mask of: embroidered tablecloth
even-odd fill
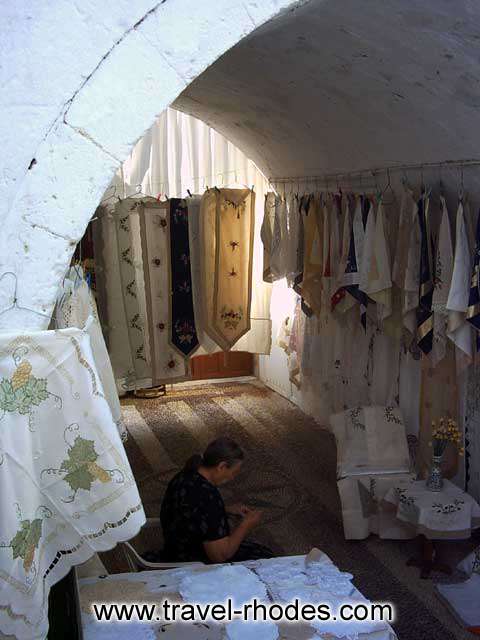
[[[20,334],[0,334],[0,633],[15,635],[18,640],[39,640],[45,638],[48,631],[48,598],[50,587],[66,575],[72,566],[86,561],[97,551],[111,549],[116,543],[133,537],[146,521],[135,481],[95,366],[89,335],[89,319],[84,330],[75,328]]]
[[[79,592],[84,640],[106,640],[112,638],[116,640],[132,640],[163,637],[167,640],[230,640],[237,637],[246,640],[270,637],[273,627],[279,627],[271,637],[277,637],[283,640],[333,639],[339,637],[346,639],[343,632],[338,635],[321,631],[307,624],[278,623],[269,625],[268,629],[259,629],[257,625],[234,622],[226,624],[199,623],[180,624],[160,622],[141,624],[137,622],[112,624],[97,623],[91,609],[93,603],[132,602],[152,604],[158,604],[167,599],[182,602],[191,601],[185,597],[193,584],[200,588],[199,593],[192,594],[195,601],[205,602],[201,575],[205,576],[205,588],[222,601],[231,590],[243,603],[252,589],[256,594],[267,591],[267,602],[289,601],[296,592],[298,598],[316,598],[312,590],[319,589],[328,582],[330,589],[336,589],[338,595],[345,599],[366,601],[351,582],[352,575],[340,572],[326,555],[315,548],[308,556],[293,556],[201,568],[117,574],[95,578],[86,578],[79,581]],[[357,633],[351,626],[349,637],[361,640],[396,640],[396,636],[390,625],[381,623],[370,633]],[[245,567],[253,573],[249,579],[246,575]],[[221,580],[214,578],[219,572],[224,574]],[[234,574],[238,569],[238,577],[234,579]]]
[[[444,489],[440,492],[432,492],[427,488],[424,479],[408,484],[400,483],[385,495],[384,500],[396,506],[396,518],[412,525],[416,530],[417,534],[422,534],[431,539],[464,539],[470,537],[472,529],[480,527],[480,505],[469,495],[448,480],[444,480]]]

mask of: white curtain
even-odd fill
[[[264,198],[268,188],[268,180],[253,162],[227,139],[201,121],[173,109],[167,109],[157,119],[155,123],[136,145],[129,158],[117,173],[103,200],[114,202],[117,196],[123,199],[139,193],[164,200],[165,196],[172,197],[185,197],[189,194],[202,194],[207,187],[254,188],[256,193],[255,229],[251,318],[251,330],[240,339],[233,349],[266,354],[270,353],[271,337],[270,304],[271,286],[263,281],[263,247],[260,237],[260,230],[263,219]]]

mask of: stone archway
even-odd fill
[[[9,64],[18,73],[13,80],[5,74],[4,86],[11,88],[2,125],[10,152],[5,155],[0,187],[3,202],[2,231],[0,241],[0,307],[4,309],[10,306],[16,289],[20,305],[48,314],[53,305],[58,285],[76,245],[113,174],[158,113],[172,103],[188,84],[227,50],[259,26],[283,11],[304,3],[300,0],[221,0],[206,3],[195,0],[166,0],[153,4],[147,0],[132,7],[128,2],[107,10],[92,5],[78,9],[60,0],[47,17],[44,7],[34,8],[21,15],[22,9],[11,9],[4,25],[12,47]],[[46,319],[29,311],[14,309],[0,316],[0,328],[45,329]],[[38,82],[38,57],[45,62],[45,83]],[[63,43],[73,79],[69,77],[60,57]],[[16,136],[11,136],[9,114],[19,123]]]

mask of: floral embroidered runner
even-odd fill
[[[254,216],[255,193],[249,190],[222,189],[216,192],[216,235],[215,278],[213,302],[213,320],[214,328],[219,340],[219,345],[227,351],[250,329],[250,316],[252,283]]]
[[[51,586],[64,577],[71,567],[86,561],[97,551],[111,549],[117,542],[131,539],[146,521],[136,485],[95,365],[87,327],[83,330],[74,328],[17,335],[4,333],[0,338],[0,478],[1,493],[0,576],[0,633],[14,635],[20,640],[44,639],[48,630],[48,596]]]
[[[145,320],[146,314],[143,292],[144,288],[143,275],[140,265],[140,233],[137,203],[131,201],[123,200],[115,209],[116,234],[120,276],[123,294],[123,305],[127,324],[129,345],[134,371],[134,377],[137,381],[151,379],[150,347],[148,327]],[[112,325],[117,321],[113,317]]]
[[[185,356],[176,346],[172,346],[170,338],[174,330],[172,326],[170,308],[171,303],[170,262],[169,256],[170,252],[169,209],[167,203],[161,203],[150,199],[144,201],[139,207],[141,234],[142,259],[145,282],[147,321],[152,337],[151,342],[152,380],[153,384],[159,384],[174,380],[178,381],[186,378],[187,366]]]
[[[171,345],[175,348],[185,357],[190,356],[200,347],[196,332],[193,301],[191,268],[189,242],[189,213],[185,201],[176,198],[170,200],[169,222],[170,242],[170,319],[169,338]]]

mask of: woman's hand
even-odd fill
[[[230,505],[226,507],[227,514],[228,513],[243,516],[247,515],[248,513],[252,511],[252,509],[247,506],[247,505],[239,503],[231,505]]]
[[[244,515],[243,523],[250,529],[255,528],[260,523],[262,516],[263,512],[259,510],[253,509],[249,509],[248,513]]]

